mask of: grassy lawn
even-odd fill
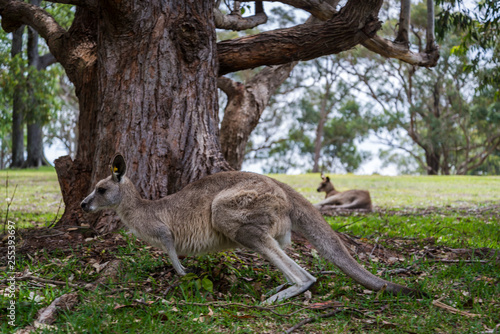
[[[374,205],[383,208],[399,208],[408,207],[417,208],[440,207],[479,207],[500,203],[500,176],[479,177],[475,176],[397,176],[393,177],[373,175],[369,176],[341,175],[329,175],[337,190],[342,191],[350,189],[365,189],[370,191]],[[324,198],[325,193],[315,192],[321,180],[319,174],[289,175],[276,174],[270,176],[291,185],[312,202],[317,202]]]
[[[12,200],[9,210],[9,219],[15,222],[19,228],[38,226],[47,226],[54,222],[58,211],[60,216],[64,210],[64,206],[54,167],[43,167],[37,170],[33,169],[21,170],[0,170],[0,206],[2,214],[2,222],[5,218],[8,205]]]
[[[408,297],[371,293],[322,258],[304,242],[299,242],[287,251],[289,255],[319,279],[309,295],[302,295],[280,305],[262,307],[260,303],[266,293],[284,282],[283,275],[254,253],[241,250],[186,258],[181,262],[192,271],[184,279],[176,275],[165,255],[124,231],[103,238],[83,236],[74,228],[60,231],[39,229],[54,222],[60,201],[57,179],[52,168],[36,171],[8,171],[9,184],[6,188],[7,171],[0,171],[0,202],[3,223],[9,198],[13,198],[8,218],[18,224],[15,276],[25,275],[28,271],[36,278],[17,281],[15,295],[16,319],[14,327],[8,325],[6,312],[0,312],[0,332],[9,333],[33,324],[39,310],[47,306],[56,298],[71,292],[77,292],[78,302],[73,309],[61,311],[52,327],[38,328],[38,332],[85,333],[281,333],[308,319],[292,333],[490,333],[500,322],[500,221],[500,177],[401,177],[329,175],[338,189],[369,189],[376,209],[373,213],[326,217],[332,227],[369,246],[368,251],[357,251],[357,258],[370,271],[389,280],[415,288],[422,288],[433,297],[417,300]],[[316,192],[320,179],[318,174],[292,176],[276,175],[271,176],[291,185],[314,203],[325,196]],[[6,265],[0,260],[0,308],[6,309],[11,299],[6,295],[8,274]],[[106,276],[113,261],[119,261],[118,273]],[[106,283],[97,286],[86,285],[103,277]],[[0,246],[1,253],[8,248],[4,237]],[[454,308],[446,310],[439,302]],[[26,230],[20,228],[28,226],[36,227]]]

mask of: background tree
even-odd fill
[[[468,72],[472,73],[480,79],[479,84],[479,88],[496,92],[496,97],[500,96],[500,6],[500,2],[493,0],[466,2],[459,0],[455,1],[443,0],[436,1],[442,9],[437,17],[437,33],[438,37],[443,38],[450,32],[455,32],[460,38],[460,42],[452,48],[452,54],[463,55],[468,55],[471,61],[463,68]]]
[[[429,175],[442,174],[464,174],[484,163],[487,158],[500,144],[500,134],[498,119],[499,110],[491,95],[485,93],[473,94],[480,83],[470,72],[464,70],[470,61],[466,54],[452,54],[453,47],[460,42],[456,35],[449,33],[442,42],[441,58],[437,66],[431,71],[422,70],[394,61],[387,61],[362,52],[351,59],[353,66],[345,70],[359,78],[365,87],[364,93],[377,102],[386,115],[386,130],[392,134],[379,139],[389,146],[403,150],[413,157]],[[421,4],[417,4],[413,11],[411,31],[416,45],[423,47],[421,41],[427,25],[425,7]],[[400,135],[410,137],[413,145]]]
[[[0,51],[3,58],[7,58],[5,44],[11,44],[11,58],[2,63],[10,70],[4,72],[2,83],[3,102],[2,115],[12,119],[11,133],[5,137],[5,147],[12,147],[11,153],[10,166],[19,168],[38,167],[43,164],[47,164],[43,151],[44,138],[43,129],[56,114],[60,106],[57,80],[63,75],[60,67],[51,65],[55,64],[55,59],[48,51],[45,45],[40,42],[37,31],[32,28],[23,26],[14,32],[10,42],[3,32],[1,42],[3,47]],[[71,12],[57,5],[46,9],[60,17],[63,23],[72,17]],[[32,4],[40,7],[40,1],[33,0]],[[27,158],[25,161],[25,153],[27,153]]]
[[[146,198],[155,199],[176,191],[189,183],[206,175],[230,169],[222,154],[219,140],[217,94],[217,76],[232,72],[265,65],[278,65],[341,52],[373,39],[370,50],[393,50],[392,56],[402,58],[421,66],[434,66],[438,56],[437,50],[432,48],[420,53],[411,52],[407,45],[396,46],[391,42],[375,36],[380,24],[377,17],[382,0],[349,0],[339,11],[319,1],[288,2],[326,21],[318,24],[302,25],[265,32],[216,43],[215,35],[214,2],[208,1],[189,2],[172,0],[157,3],[134,0],[121,1],[63,0],[77,7],[71,28],[65,30],[46,10],[17,0],[0,0],[0,13],[5,31],[13,31],[23,24],[31,25],[46,40],[51,52],[64,68],[75,89],[79,102],[79,142],[75,161],[68,158],[58,159],[56,166],[65,204],[65,212],[61,222],[77,224],[83,221],[106,222],[106,216],[82,217],[79,203],[95,181],[108,173],[108,160],[117,151],[125,152],[130,168],[128,174]]]
[[[266,172],[280,173],[296,170],[318,172],[327,170],[331,172],[338,171],[354,172],[369,155],[365,152],[359,152],[356,148],[356,142],[366,136],[374,124],[370,116],[363,112],[351,93],[351,85],[347,82],[340,64],[342,60],[339,56],[326,56],[301,65],[283,89],[288,90],[293,88],[293,98],[287,94],[281,97],[281,102],[275,110],[279,108],[280,118],[287,123],[283,132],[276,130],[276,122],[269,121],[260,123],[259,129],[255,134],[255,140],[248,149],[252,152],[251,156],[253,161],[260,161],[265,167]],[[272,115],[271,119],[276,119],[276,115]],[[267,136],[263,133],[273,134]]]

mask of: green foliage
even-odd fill
[[[181,278],[181,281],[185,283],[183,287],[189,290],[195,288],[197,292],[204,291],[210,293],[214,292],[213,291],[213,282],[207,277],[207,273],[204,274],[200,276],[194,273],[189,273],[187,274]]]
[[[365,112],[350,91],[350,87],[341,75],[342,69],[339,63],[344,61],[338,56],[328,56],[298,66],[290,80],[285,84],[283,89],[288,91],[290,87],[295,88],[293,101],[290,97],[278,97],[271,106],[272,110],[272,118],[266,115],[263,116],[264,120],[257,128],[254,137],[263,134],[270,144],[253,155],[253,160],[265,160],[265,172],[280,173],[292,170],[310,170],[317,158],[321,169],[333,171],[338,170],[350,172],[354,172],[368,156],[368,152],[360,152],[357,148],[356,142],[367,136],[370,130],[377,127],[377,119]],[[319,158],[316,155],[315,150],[318,140],[321,146]],[[284,133],[275,129],[280,125],[284,127]],[[252,142],[249,147],[254,150],[256,145]]]
[[[464,65],[464,69],[468,72],[474,73],[480,80],[480,84],[479,88],[482,90],[493,90],[496,94],[496,98],[500,97],[500,49],[499,45],[500,41],[500,2],[493,0],[485,0],[475,1],[472,3],[459,0],[449,1],[441,0],[437,2],[442,8],[442,11],[438,14],[436,27],[437,31],[437,36],[444,41],[448,32],[455,32],[462,38],[452,49],[452,53],[459,55],[469,55],[471,61]]]

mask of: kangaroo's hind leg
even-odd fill
[[[265,303],[268,304],[281,301],[293,297],[302,293],[309,289],[316,281],[316,278],[310,274],[289,257],[280,247],[277,241],[269,235],[252,235],[242,231],[241,236],[235,240],[248,248],[257,252],[274,265],[282,272],[291,286],[275,294],[266,300]]]
[[[227,189],[216,197],[212,205],[212,222],[214,229],[247,248],[260,254],[278,268],[289,282],[291,286],[267,299],[265,303],[270,303],[283,300],[297,295],[307,290],[317,280],[297,264],[281,249],[280,244],[285,244],[290,240],[291,223],[289,217],[290,208],[281,189],[262,189],[258,192],[253,189]]]

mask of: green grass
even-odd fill
[[[460,256],[456,249],[488,247],[500,251],[500,191],[500,177],[395,177],[346,175],[331,177],[339,189],[369,189],[377,209],[374,213],[326,218],[333,228],[357,237],[374,246],[381,245],[398,256],[389,261],[385,257],[364,255],[359,258],[367,269],[389,280],[415,288],[422,287],[434,298],[417,300],[408,297],[369,293],[305,245],[300,243],[287,252],[290,256],[319,279],[308,302],[303,294],[275,308],[259,308],[264,294],[285,281],[281,273],[253,253],[244,251],[228,252],[186,258],[181,262],[193,272],[182,280],[173,272],[170,262],[160,251],[146,245],[124,231],[104,238],[79,239],[72,233],[62,247],[57,247],[58,237],[35,239],[40,245],[23,251],[27,237],[39,236],[39,230],[18,230],[19,236],[15,272],[19,275],[28,270],[38,277],[81,285],[75,288],[32,281],[18,281],[15,295],[17,315],[15,328],[8,326],[4,313],[0,311],[0,332],[8,333],[32,324],[38,311],[63,294],[78,291],[79,302],[73,310],[61,312],[53,327],[38,332],[79,333],[280,333],[304,319],[331,312],[334,308],[312,309],[307,306],[330,302],[342,303],[344,311],[302,326],[296,333],[479,333],[494,328],[500,321],[500,267],[498,261],[477,251]],[[33,171],[9,171],[8,195],[5,188],[6,172],[0,170],[0,192],[3,219],[6,211],[5,198],[11,197],[15,184],[19,185],[8,215],[19,226],[44,226],[54,219],[60,200],[56,176],[52,168]],[[320,200],[323,196],[315,191],[320,179],[318,174],[292,176],[272,175],[296,188],[312,201]],[[96,268],[114,259],[122,260],[118,277],[94,290],[83,288],[101,275]],[[433,305],[431,300],[443,297],[442,302],[463,311],[482,316],[472,318],[459,314],[453,314]],[[10,300],[0,294],[0,308],[5,309]],[[0,263],[0,281],[8,276],[5,266]],[[442,259],[457,259],[457,262],[443,262]],[[0,282],[0,290],[5,290],[6,284]]]
[[[6,215],[9,202],[11,202],[9,209],[9,219],[16,222],[17,226],[21,228],[36,226],[45,226],[50,224],[56,219],[56,215],[59,209],[59,217],[64,211],[64,205],[57,180],[55,169],[51,167],[42,167],[38,169],[10,170],[0,170],[0,204],[2,221],[4,221]]]
[[[327,217],[326,219],[334,229],[368,239],[383,238],[435,238],[438,244],[459,248],[479,248],[484,247],[500,249],[500,234],[499,213],[497,208],[497,213],[493,216],[462,213],[444,211],[422,215],[417,214],[401,216],[388,214],[368,214],[360,216],[348,216]]]
[[[376,207],[389,208],[412,207],[416,208],[433,207],[463,207],[482,206],[493,203],[500,204],[500,176],[490,176],[486,177],[472,176],[383,176],[376,175],[366,176],[358,176],[350,175],[329,175],[337,190],[342,191],[350,189],[365,189],[370,191],[373,203]],[[317,202],[324,198],[325,193],[317,193],[316,190],[321,180],[319,174],[293,175],[274,174],[269,176],[291,185],[312,202]]]

